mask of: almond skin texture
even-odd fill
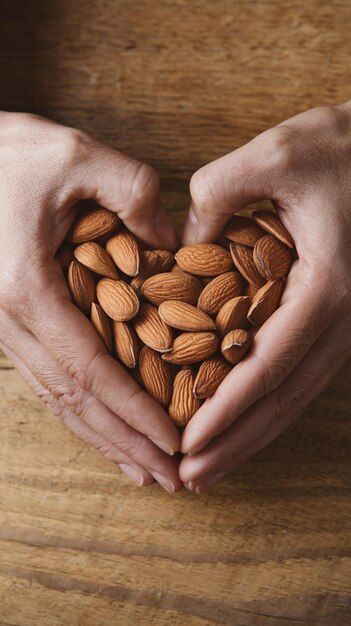
[[[212,357],[207,359],[201,364],[195,380],[193,391],[196,398],[200,399],[204,399],[214,394],[219,386],[232,369],[231,365],[219,357]]]
[[[204,288],[199,297],[197,307],[211,316],[217,314],[223,305],[229,300],[242,294],[244,286],[244,282],[239,272],[232,271],[224,273],[211,280]]]
[[[172,370],[169,364],[165,363],[157,352],[146,346],[144,346],[140,353],[139,360],[140,374],[143,385],[146,391],[160,403],[163,407],[167,407],[171,400],[173,383],[173,377]]]
[[[74,302],[86,315],[90,315],[92,304],[95,298],[95,282],[92,273],[85,267],[75,260],[73,260],[69,266],[68,275],[68,285]]]
[[[104,343],[109,353],[113,353],[113,339],[110,319],[103,310],[101,306],[97,303],[93,303],[91,309],[91,321],[95,329],[100,336]]]
[[[276,213],[272,211],[256,211],[252,213],[252,217],[256,223],[260,225],[265,231],[274,236],[287,246],[292,249],[294,248],[294,242],[290,234],[282,223],[279,217]]]
[[[235,265],[243,277],[251,284],[257,287],[261,287],[264,283],[264,279],[259,272],[255,264],[253,256],[253,252],[252,248],[240,244],[236,244],[232,243],[230,246],[230,251]]]
[[[233,263],[230,255],[228,251],[218,245],[211,243],[197,243],[182,248],[176,253],[175,258],[180,268],[189,273],[201,276],[215,276],[228,271],[232,268]]]
[[[167,352],[161,356],[167,362],[179,365],[189,365],[203,360],[212,355],[216,350],[219,343],[219,339],[214,333],[206,332],[185,332],[175,338],[171,351]]]
[[[108,252],[111,256],[118,268],[127,275],[132,277],[137,275],[139,271],[140,259],[138,243],[136,239],[132,234],[125,230],[123,230],[115,234],[112,238],[107,241],[106,248]]]
[[[172,333],[170,328],[164,323],[159,314],[157,309],[152,305],[148,303],[143,303],[140,308],[139,314],[134,321],[134,328],[138,336],[143,343],[149,347],[159,352],[165,352],[171,350],[172,340]]]
[[[120,224],[120,220],[116,213],[114,213],[102,207],[97,206],[81,214],[79,214],[72,226],[68,238],[73,243],[81,243],[94,240],[111,232]]]
[[[248,320],[254,325],[259,326],[263,324],[274,312],[278,308],[284,286],[283,281],[279,280],[277,281],[268,281],[262,288],[257,291],[247,315]]]
[[[142,250],[140,253],[140,259],[139,276],[143,276],[144,280],[149,277],[155,274],[161,273],[162,265],[162,259],[160,255],[157,250]]]
[[[260,228],[254,221],[244,216],[234,215],[230,220],[224,231],[223,236],[235,243],[253,247],[260,238],[265,235],[265,231]]]
[[[138,312],[139,308],[139,301],[134,291],[128,284],[120,280],[118,281],[107,278],[100,280],[97,286],[97,297],[100,304],[109,317],[116,321],[127,321],[134,318]]]
[[[163,302],[169,300],[181,300],[190,304],[196,304],[202,288],[201,283],[193,276],[189,274],[168,272],[167,273],[157,274],[147,279],[141,286],[141,294],[154,304],[159,305]]]
[[[253,256],[255,264],[258,270],[263,277],[268,280],[276,280],[284,276],[286,276],[290,269],[292,262],[292,255],[290,249],[274,237],[270,235],[266,235],[257,242],[254,248]]]
[[[156,249],[157,250],[149,251],[145,251],[145,255],[148,252],[153,252],[158,255],[159,259],[159,262],[160,266],[157,272],[158,273],[171,271],[171,270],[174,265],[175,261],[174,254],[168,250]]]
[[[231,331],[226,335],[222,341],[221,347],[222,353],[226,360],[230,363],[234,365],[238,363],[244,356],[249,349],[251,345],[252,341],[250,334],[246,331],[242,329],[236,329]]]
[[[163,302],[160,306],[158,310],[161,317],[165,323],[174,328],[185,331],[201,331],[216,330],[216,326],[214,322],[207,314],[195,307],[187,303],[180,301],[171,300]]]
[[[185,427],[192,417],[201,406],[201,402],[194,396],[193,391],[195,376],[190,368],[185,368],[178,372],[175,377],[173,385],[173,392],[171,401],[168,410],[170,416],[176,425],[180,427]]]
[[[137,367],[139,354],[139,343],[133,328],[131,327],[125,322],[114,321],[113,325],[114,345],[116,354],[122,363],[127,367],[131,369]]]
[[[75,258],[83,265],[92,271],[102,276],[114,279],[118,279],[118,274],[113,261],[107,251],[99,244],[95,242],[85,242],[77,247],[74,251]]]
[[[230,331],[239,328],[244,328],[247,324],[247,316],[251,303],[250,297],[245,296],[241,296],[232,299],[223,305],[216,318],[216,326],[220,335],[223,337]]]

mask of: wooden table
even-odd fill
[[[2,358],[0,374],[0,625],[22,626],[193,625],[227,624],[242,626],[312,625],[337,626],[351,623],[351,423],[350,392],[351,366],[345,366],[330,386],[288,433],[201,498],[182,492],[173,497],[154,486],[141,490],[131,487],[116,469],[52,418],[20,380],[10,364]],[[0,27],[0,102],[4,109],[34,111],[87,131],[116,147],[153,164],[161,174],[164,202],[180,222],[188,203],[187,182],[194,170],[296,112],[316,105],[340,102],[350,97],[351,69],[350,0],[319,1],[269,0],[151,0],[31,1],[2,0]]]

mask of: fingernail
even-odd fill
[[[185,488],[190,491],[194,490],[193,489],[193,482],[191,481],[184,483]]]
[[[154,228],[157,236],[164,245],[172,248],[176,246],[178,242],[177,234],[174,227],[168,218],[164,210],[160,209],[154,221]]]
[[[202,482],[196,489],[195,491],[197,495],[199,495],[209,488],[212,485],[226,475],[224,471],[220,470],[216,472],[215,472],[209,477]]]
[[[130,466],[126,464],[119,464],[119,466],[121,470],[131,481],[138,486],[142,486],[142,485],[144,481],[142,474]]]
[[[175,451],[171,449],[168,445],[156,438],[148,437],[153,443],[169,455],[172,456],[175,454]]]
[[[175,489],[175,488],[171,481],[166,478],[157,472],[151,472],[156,481],[165,489],[170,493],[174,493]]]

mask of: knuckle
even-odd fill
[[[233,421],[233,408],[232,404],[228,399],[228,394],[223,392],[219,388],[213,397],[213,401],[215,404],[214,411],[215,415],[217,411],[217,407],[221,414],[221,423],[224,429],[228,428],[232,425]]]
[[[130,160],[126,166],[127,194],[126,202],[131,202],[136,209],[154,198],[159,189],[159,177],[155,169],[151,165]]]
[[[140,450],[140,443],[138,446],[136,441],[132,436],[126,437],[116,436],[111,438],[111,445],[120,452],[121,452],[130,458],[134,458]]]
[[[59,401],[54,395],[45,391],[38,391],[38,396],[40,399],[50,411],[54,416],[60,419],[65,423],[65,406],[61,403]]]
[[[87,406],[88,397],[86,393],[81,389],[73,386],[63,392],[55,394],[57,401],[61,404],[66,408],[68,408],[70,412],[80,417],[84,417],[86,412]]]
[[[250,355],[251,358],[256,360],[256,376],[255,376],[257,388],[257,392],[259,397],[267,395],[279,386],[281,382],[288,374],[291,368],[291,359],[289,354],[284,358],[281,354],[276,360],[272,359],[268,364],[263,357],[257,353],[253,352]]]
[[[267,158],[273,167],[278,167],[280,171],[287,172],[293,167],[296,161],[297,157],[296,143],[297,137],[297,132],[292,125],[282,124],[269,131],[269,139],[267,143]]]
[[[213,162],[203,167],[194,173],[190,181],[190,194],[196,210],[205,216],[207,221],[214,224],[218,223],[222,224],[223,218],[228,219],[232,213],[232,209],[231,204],[228,200],[228,195],[230,195],[230,183],[226,178],[223,169],[218,162]]]
[[[87,156],[89,152],[89,148],[91,141],[90,137],[82,131],[73,128],[63,127],[56,133],[55,148],[56,152],[64,162],[73,165]]]
[[[7,117],[5,126],[8,133],[13,133],[18,134],[24,132],[26,132],[28,128],[32,128],[41,118],[37,115],[30,113],[16,112],[10,113],[5,113],[6,117]]]
[[[209,201],[214,195],[214,191],[212,182],[212,178],[209,171],[209,166],[204,166],[193,174],[190,181],[190,191],[191,197],[195,204],[197,206],[202,210],[204,210]]]
[[[66,359],[61,359],[61,365],[71,379],[84,391],[90,391],[93,386],[96,374],[101,366],[102,360],[105,360],[108,355],[102,347],[93,354],[86,367],[82,367],[82,364],[79,359],[70,359],[67,363]]]

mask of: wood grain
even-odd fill
[[[130,486],[113,466],[83,444],[49,414],[23,384],[5,357],[0,362],[0,626],[111,625],[195,625],[226,624],[242,626],[312,625],[343,626],[351,622],[351,416],[350,397],[351,363],[345,366],[333,382],[295,426],[229,478],[200,498],[184,492],[171,497],[154,486],[140,491]],[[188,183],[192,172],[205,163],[233,149],[287,117],[312,106],[340,102],[350,97],[351,69],[350,0],[317,1],[249,0],[178,0],[144,1],[110,0],[33,2],[1,0],[0,41],[0,104],[3,109],[33,111],[87,131],[115,147],[153,164],[160,171],[163,200],[179,224],[188,204]]]

